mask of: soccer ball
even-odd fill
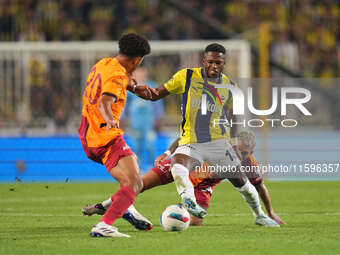
[[[160,219],[160,223],[162,227],[165,231],[183,231],[187,229],[189,227],[190,223],[190,215],[186,209],[180,204],[175,204],[177,205],[171,205],[166,208],[162,213]]]

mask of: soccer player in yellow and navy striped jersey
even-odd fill
[[[233,98],[231,92],[228,88],[228,85],[233,85],[232,81],[225,75],[222,72],[225,65],[225,58],[226,50],[222,45],[215,43],[208,45],[205,49],[202,63],[204,68],[189,68],[178,71],[167,83],[157,89],[158,95],[153,95],[151,100],[157,100],[171,94],[182,94],[182,102],[181,106],[182,116],[181,131],[179,145],[173,155],[171,162],[171,171],[178,193],[182,198],[184,207],[193,215],[202,219],[206,214],[205,209],[198,205],[194,193],[194,188],[189,177],[189,169],[193,169],[194,162],[199,162],[201,166],[205,160],[209,165],[219,167],[234,167],[238,170],[241,163],[236,151],[232,148],[229,142],[229,136],[236,137],[235,125],[229,130],[227,118],[234,118],[232,112]],[[238,176],[227,177],[230,181],[240,192],[254,213],[256,223],[263,225],[277,226],[278,224],[270,219],[264,213],[261,207],[257,191],[250,183],[244,174],[238,172]]]
[[[216,84],[226,84],[234,85],[234,83],[225,75],[221,73],[215,79],[216,83],[209,81],[211,80],[207,76],[205,68],[187,68],[179,71],[164,85],[165,89],[172,94],[182,94],[182,122],[180,127],[181,137],[179,145],[194,143],[202,143],[224,138],[229,140],[229,126],[216,123],[213,120],[226,118],[226,109],[232,110],[232,94],[228,88],[215,87]],[[204,112],[202,105],[203,95],[205,95],[206,111]]]

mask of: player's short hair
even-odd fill
[[[139,57],[143,57],[151,52],[150,44],[146,38],[140,35],[133,33],[129,33],[124,35],[119,39],[119,53],[124,55],[130,58]]]
[[[206,47],[204,52],[206,53],[209,52],[216,52],[226,54],[226,50],[225,47],[220,44],[216,43],[211,43],[213,44],[210,44]]]
[[[238,139],[242,141],[243,145],[244,145],[249,148],[253,149],[255,147],[256,143],[256,138],[254,134],[250,131],[243,130],[245,131],[241,131],[238,136]]]

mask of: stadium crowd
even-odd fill
[[[28,0],[24,1],[14,0],[0,0],[1,7],[0,14],[0,41],[60,41],[93,40],[117,40],[123,32],[135,32],[146,35],[150,40],[161,40],[212,39],[222,39],[220,36],[168,5],[167,1],[153,0],[131,0],[121,1],[99,0],[95,1],[87,0]],[[278,61],[296,71],[301,71],[305,76],[324,77],[339,77],[340,2],[332,0],[315,1],[305,0],[296,1],[292,0],[263,0],[247,1],[229,0],[225,1],[211,0],[189,0],[184,3],[187,7],[199,10],[206,16],[217,21],[222,25],[222,29],[230,34],[238,34],[252,31],[255,35],[260,24],[267,21],[271,26],[272,33],[271,44],[276,49],[271,52]],[[278,48],[288,52],[288,54],[279,53]]]

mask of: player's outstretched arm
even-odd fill
[[[160,167],[159,166],[163,161],[167,160],[170,155],[175,151],[178,146],[178,141],[179,143],[180,138],[177,138],[170,146],[167,151],[166,151],[161,155],[156,158],[154,164],[156,167]]]
[[[275,213],[271,203],[271,201],[268,190],[263,182],[255,186],[258,192],[261,199],[264,204],[269,217],[276,221],[277,223],[282,224],[287,224]]]
[[[128,90],[133,93],[139,97],[144,99],[147,100],[152,100],[153,96],[158,96],[158,94],[157,90],[147,85],[135,85],[131,87],[128,86]]]
[[[134,79],[132,80],[131,80],[127,87],[127,90],[133,93],[139,97],[144,99],[147,100],[151,100],[153,95],[158,95],[158,92],[153,88],[147,85],[137,85],[137,84]]]
[[[156,92],[158,93],[152,94],[152,96],[150,100],[152,101],[156,101],[160,99],[165,97],[170,94],[167,89],[163,86],[156,88]]]
[[[136,80],[130,75],[128,76],[129,80],[127,90],[133,93],[141,98],[148,100],[150,100],[152,99],[152,95],[158,95],[158,92],[153,88],[147,85],[138,85]]]

